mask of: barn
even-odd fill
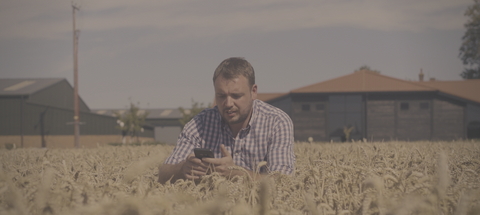
[[[345,141],[348,132],[349,139],[358,140],[366,139],[375,141],[402,140],[412,141],[421,140],[449,140],[471,138],[480,138],[480,80],[444,81],[429,80],[431,81],[407,81],[386,76],[372,71],[362,70],[340,77],[292,90],[288,93],[273,93],[259,94],[259,98],[285,111],[292,119],[294,126],[295,140],[306,141],[310,137],[317,141]]]
[[[60,148],[70,148],[74,146],[73,109],[73,88],[66,79],[58,78],[46,78],[44,79],[0,79],[0,145],[15,145],[18,147],[37,147]],[[115,117],[93,113],[84,101],[79,97],[79,116],[81,124],[80,129],[80,147],[94,147],[98,144],[103,144],[121,141],[121,134],[119,130],[114,128],[117,124]],[[146,126],[142,138],[149,140],[153,140],[153,127]]]

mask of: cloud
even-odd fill
[[[78,17],[78,25],[82,31],[103,31],[122,28],[146,28],[168,33],[172,38],[183,38],[229,34],[241,31],[273,31],[292,30],[306,28],[318,28],[332,26],[350,26],[385,31],[397,30],[408,31],[420,31],[424,29],[454,30],[463,28],[463,24],[467,19],[462,15],[467,6],[473,3],[469,0],[360,0],[356,1],[346,0],[247,0],[235,2],[218,0],[167,0],[163,1],[149,0],[108,0],[102,1],[84,0],[77,2],[81,7]],[[0,38],[44,38],[53,39],[72,33],[72,9],[69,1],[57,0],[28,1],[24,0],[5,0],[0,2]]]

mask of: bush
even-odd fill
[[[8,150],[12,150],[14,147],[14,143],[5,143],[5,148]]]

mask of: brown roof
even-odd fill
[[[402,80],[379,74],[379,73],[366,70],[361,70],[348,75],[299,88],[289,92],[294,93],[321,93],[344,92],[402,92],[429,91],[431,92],[438,91],[469,100],[480,103],[480,80],[443,81],[427,81],[423,82]],[[257,93],[257,99],[264,101],[268,101],[282,96],[288,93]]]
[[[290,91],[293,93],[315,93],[338,92],[387,92],[396,91],[396,92],[403,91],[437,91],[434,88],[422,85],[412,82],[385,76],[375,72],[365,70],[361,70],[348,75],[303,87]]]
[[[420,82],[416,82],[416,83],[429,87],[437,89],[442,92],[462,98],[480,103],[480,79],[475,79],[471,80],[451,81],[436,81]]]
[[[408,81],[385,76],[375,72],[365,70],[361,70],[348,75],[303,87],[290,91],[293,93],[319,93],[342,92],[390,92],[427,91],[439,91],[462,98],[480,103],[480,80],[442,81],[428,81],[424,82],[412,81]]]

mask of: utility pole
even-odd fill
[[[80,125],[79,114],[79,108],[78,89],[78,55],[77,57],[78,49],[78,40],[79,30],[76,29],[75,22],[75,11],[80,9],[77,6],[72,3],[73,15],[73,28],[74,50],[74,142],[75,148],[79,148],[79,144],[80,128],[79,123]]]
[[[20,118],[20,125],[21,141],[21,148],[25,147],[24,146],[24,142],[23,127],[23,119],[24,111],[23,109],[24,97],[25,96],[21,95],[21,99],[20,110],[21,113]]]

